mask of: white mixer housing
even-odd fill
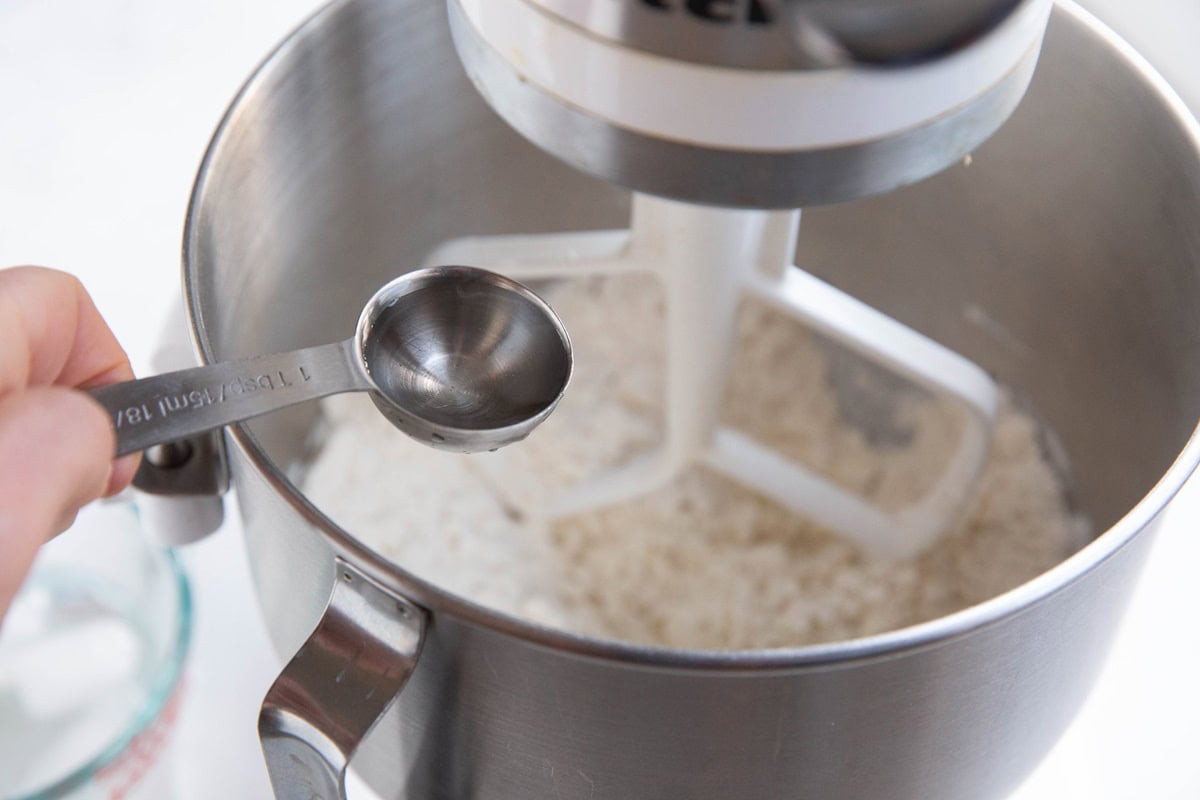
[[[779,25],[787,25],[804,60],[798,66],[744,67],[746,56],[718,50],[707,62],[669,56],[596,33],[616,25],[607,19],[620,6],[669,10],[670,4],[617,2],[565,3],[542,0],[450,0],[450,15],[455,41],[469,75],[497,112],[526,137],[573,165],[634,190],[695,202],[737,207],[788,208],[846,200],[890,190],[925,177],[966,156],[1004,121],[1022,96],[1033,73],[1052,0],[1026,0],[985,31],[963,34],[931,55],[922,52],[885,63],[864,63],[804,15],[811,2],[783,3]]]

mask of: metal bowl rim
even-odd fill
[[[324,536],[336,555],[352,562],[382,584],[438,614],[450,614],[470,624],[558,653],[603,662],[666,671],[733,673],[771,673],[843,667],[869,660],[894,658],[913,651],[933,648],[1014,617],[1053,597],[1112,557],[1150,526],[1200,463],[1200,427],[1194,429],[1177,457],[1146,495],[1112,526],[1063,562],[1029,581],[981,603],[920,624],[852,640],[784,648],[724,651],[678,649],[591,638],[535,625],[478,605],[400,568],[353,537],[317,509],[271,460],[246,425],[231,425],[228,433],[267,484]],[[198,222],[210,175],[225,146],[225,135],[247,100],[261,90],[275,68],[285,66],[290,53],[307,34],[316,31],[343,3],[334,0],[301,23],[259,64],[231,102],[212,137],[198,171],[186,214],[183,241],[183,275],[184,297],[194,344],[203,364],[215,361],[199,296],[198,268],[191,255],[199,248]],[[1089,31],[1098,46],[1109,48],[1142,82],[1187,137],[1200,161],[1200,125],[1181,99],[1150,63],[1102,22],[1071,0],[1057,0],[1053,14]]]

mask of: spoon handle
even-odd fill
[[[343,392],[363,390],[371,388],[351,340],[292,351],[206,365],[115,384],[92,390],[88,393],[107,410],[116,432],[116,457],[184,438],[301,402]]]

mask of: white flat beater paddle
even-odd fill
[[[666,289],[667,361],[664,443],[656,451],[572,487],[555,500],[545,514],[552,519],[594,510],[658,489],[692,464],[701,464],[856,543],[879,557],[907,557],[924,549],[948,527],[969,498],[986,458],[999,395],[993,380],[975,364],[793,265],[800,213],[718,209],[635,194],[631,230],[460,238],[443,244],[427,256],[426,263],[460,263],[480,266],[522,281],[636,273],[653,273]],[[719,421],[734,346],[738,304],[745,293],[764,302],[885,369],[934,394],[955,399],[969,414],[956,449],[945,465],[940,478],[920,499],[896,511],[888,511]]]

